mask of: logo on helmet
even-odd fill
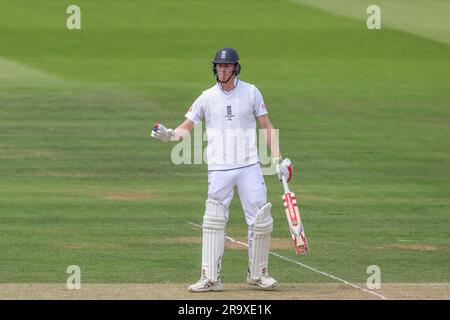
[[[224,49],[221,54],[221,59],[225,59],[226,57],[226,52]]]

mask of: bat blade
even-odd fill
[[[295,193],[291,192],[286,192],[282,197],[283,203],[291,234],[295,250],[298,255],[300,255],[309,252],[309,248],[301,219],[300,212],[298,208]]]

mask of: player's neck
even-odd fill
[[[227,82],[225,83],[219,83],[220,86],[223,91],[229,92],[234,89],[237,84],[238,80],[235,76]]]

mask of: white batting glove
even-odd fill
[[[154,126],[152,130],[151,137],[152,137],[164,143],[167,143],[171,141],[171,139],[174,135],[174,131],[175,130],[166,128],[165,126],[156,122],[155,122]]]
[[[280,157],[278,158],[274,158],[273,161],[276,165],[276,170],[280,181],[282,181],[282,176],[284,176],[288,182],[291,180],[293,171],[291,161],[287,158],[283,159]]]

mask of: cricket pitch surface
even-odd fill
[[[446,300],[450,299],[450,283],[437,283],[433,284],[421,283],[402,284],[390,283],[381,285],[381,289],[373,290],[378,296],[365,291],[342,284],[330,283],[318,284],[296,283],[288,284],[282,283],[275,289],[271,291],[264,291],[245,284],[232,283],[228,284],[224,283],[224,291],[220,292],[196,293],[187,292],[187,284],[82,284],[80,289],[68,290],[65,284],[50,284],[34,283],[28,284],[0,283],[0,299],[29,300],[37,300],[41,299],[50,300],[102,300],[106,299],[113,300],[230,300],[357,300],[365,300],[382,299],[380,296],[390,300]],[[358,284],[361,288],[365,288],[363,284]]]

